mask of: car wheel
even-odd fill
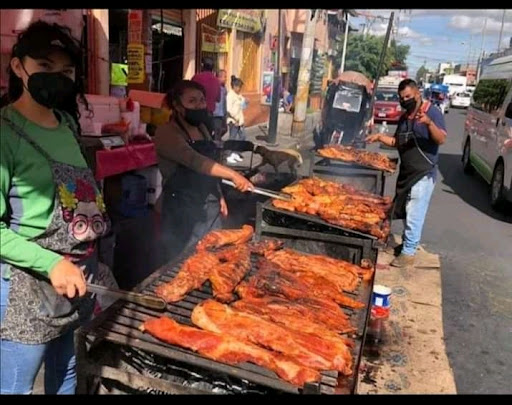
[[[469,137],[466,141],[463,152],[462,161],[463,166],[463,170],[465,174],[471,174],[475,171],[471,163],[470,158],[470,144]]]
[[[490,189],[490,198],[491,206],[495,209],[500,211],[503,207],[505,202],[504,194],[503,193],[504,189],[503,185],[504,179],[504,166],[502,162],[499,162],[495,167],[491,182]]]

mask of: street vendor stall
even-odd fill
[[[164,313],[137,305],[119,302],[103,313],[88,326],[80,330],[77,337],[77,355],[80,393],[95,392],[98,384],[126,392],[201,393],[314,393],[335,394],[355,392],[359,363],[365,336],[374,272],[374,267],[363,267],[343,250],[343,242],[334,237],[320,238],[304,233],[301,237],[260,233],[253,238],[253,227],[245,226],[240,230],[214,231],[199,242],[196,249],[184,253],[181,258],[157,271],[140,285],[137,290],[147,294],[156,294],[169,302]],[[293,270],[282,262],[296,262]],[[269,282],[282,290],[266,287]],[[201,280],[190,279],[200,274]],[[323,316],[319,316],[320,305]]]

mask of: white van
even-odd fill
[[[494,60],[490,65],[486,66],[471,99],[471,104],[468,110],[462,142],[463,153],[462,158],[464,172],[469,174],[475,170],[490,184],[490,197],[491,205],[495,208],[502,208],[506,201],[512,202],[512,55]]]

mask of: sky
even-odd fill
[[[368,14],[368,18],[361,16],[350,19],[351,26],[362,31],[362,24],[370,23],[370,33],[377,35],[384,35],[387,29],[389,13],[395,11],[393,36],[401,43],[410,45],[410,50],[407,62],[410,77],[415,77],[417,69],[426,62],[426,67],[430,70],[436,70],[440,62],[449,62],[476,65],[482,48],[487,54],[497,51],[500,32],[504,10],[505,16],[501,45],[501,49],[508,48],[512,34],[512,9],[505,10],[501,9],[486,10],[480,9],[411,9],[407,10],[373,9],[355,9],[361,13]],[[386,18],[385,20],[372,18],[377,16]],[[484,22],[486,24],[485,35],[483,38]]]

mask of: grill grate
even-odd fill
[[[339,377],[337,372],[330,371],[322,372],[321,382],[317,384],[307,384],[302,390],[282,380],[271,371],[252,364],[229,365],[208,359],[187,349],[167,344],[139,331],[139,326],[146,320],[164,315],[168,316],[183,324],[193,326],[190,317],[192,310],[199,302],[212,297],[210,282],[206,282],[202,289],[190,292],[183,300],[168,305],[165,313],[158,312],[130,303],[118,302],[102,314],[89,325],[81,330],[81,335],[98,337],[118,345],[125,351],[127,346],[137,351],[139,356],[142,352],[165,359],[168,364],[170,359],[183,364],[185,368],[199,369],[197,380],[212,380],[205,377],[210,374],[215,375],[214,381],[223,381],[230,378],[238,383],[211,384],[200,388],[210,392],[226,390],[230,392],[254,392],[272,390],[285,393],[322,393],[326,394],[354,392],[367,321],[371,287],[371,283],[360,282],[358,289],[352,295],[366,304],[366,308],[358,311],[347,308],[342,309],[348,314],[357,330],[353,336],[356,344],[353,349],[354,363],[353,375],[349,377]],[[157,286],[171,280],[177,273],[187,254],[182,259],[171,265],[162,267],[142,283],[137,290],[152,294]],[[152,370],[156,378],[175,374],[176,370],[162,369],[154,359],[152,364],[146,356],[145,360],[139,360],[139,368]],[[246,277],[255,273],[258,256],[251,254],[251,269]],[[194,382],[194,377],[190,375],[183,381]],[[285,242],[285,246],[294,247]]]

